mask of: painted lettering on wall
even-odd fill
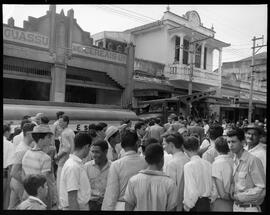
[[[37,46],[44,48],[49,48],[49,37],[46,36],[38,33],[24,31],[9,27],[3,26],[3,39],[6,40],[21,43],[30,45]]]
[[[73,43],[72,46],[72,53],[75,54],[81,55],[98,59],[100,59],[113,62],[124,64],[126,64],[127,56],[123,54],[118,53],[105,50],[93,47],[88,46],[84,46],[80,44]]]

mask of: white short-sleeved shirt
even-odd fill
[[[172,159],[168,162],[166,169],[166,175],[173,179],[176,184],[177,188],[177,211],[182,211],[183,206],[182,204],[183,200],[184,184],[184,173],[183,175],[184,170],[184,166],[190,159],[181,151],[179,151],[172,155]]]
[[[165,174],[168,162],[172,159],[172,154],[168,154],[164,149],[164,160],[163,171]]]
[[[161,171],[147,170],[142,170],[136,175],[130,178],[127,187],[124,198],[126,202],[130,204],[135,206],[134,211],[167,211],[171,210],[176,207],[177,203],[177,191],[175,182],[168,176]]]
[[[69,207],[68,196],[68,192],[73,191],[77,191],[77,199],[79,206],[83,206],[89,202],[91,195],[91,189],[89,180],[85,169],[82,160],[74,154],[70,154],[68,159],[65,163],[62,170],[60,178],[60,186],[59,195],[60,203],[59,203],[61,208],[65,208]]]
[[[263,165],[264,169],[264,173],[266,174],[266,146],[264,144],[260,143],[259,144],[252,148],[253,149],[248,150],[248,152],[260,159]]]
[[[211,163],[201,158],[197,155],[191,157],[190,161],[184,165],[184,184],[185,182],[184,191],[184,199],[183,204],[189,207],[189,208],[193,208],[200,197],[209,197],[211,196],[212,186],[212,170]]]
[[[58,166],[63,166],[66,161],[69,157],[69,154],[73,152],[74,148],[74,142],[75,134],[73,130],[67,127],[62,132],[59,139],[60,139],[59,153],[63,151],[67,152],[69,153],[60,158],[58,162]]]
[[[3,168],[7,168],[8,166],[13,164],[14,163],[15,149],[14,144],[12,142],[8,141],[6,137],[4,135],[3,137]]]
[[[224,186],[224,189],[226,193],[229,193],[231,184],[232,184],[232,178],[233,172],[234,162],[231,156],[227,154],[228,155],[218,155],[215,159],[215,160],[212,164],[212,177],[214,177],[222,181]],[[217,191],[215,184],[213,182],[213,189],[212,198],[215,199],[219,197]]]
[[[17,135],[14,137],[13,138],[13,143],[15,146],[16,148],[20,143],[21,142],[22,142],[24,138],[23,133],[22,131],[21,133]]]

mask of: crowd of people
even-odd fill
[[[42,112],[33,117],[29,116],[23,116],[20,127],[11,134],[11,125],[7,123],[3,124],[4,155],[3,159],[4,201],[4,209],[15,210],[83,210],[98,211],[102,210],[131,211],[217,211],[258,212],[265,211],[266,179],[266,119],[264,123],[255,120],[253,124],[248,124],[246,119],[243,123],[232,124],[225,120],[221,122],[204,120],[172,114],[168,117],[168,123],[162,124],[159,118],[137,121],[133,126],[130,120],[124,120],[117,126],[109,125],[103,122],[92,124],[84,131],[73,131],[69,126],[69,116],[60,111],[55,114],[57,119],[53,124]]]

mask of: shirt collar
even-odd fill
[[[214,159],[217,160],[225,158],[226,159],[232,157],[228,154],[223,154],[219,155]]]
[[[199,155],[195,155],[191,157],[190,160],[196,160],[201,159]]]
[[[34,196],[29,195],[29,199],[36,201],[37,201],[42,205],[47,208],[47,206],[44,202],[43,204],[43,201],[42,201],[38,198]]]
[[[248,151],[244,149],[244,150],[240,158],[239,159],[236,157],[238,156],[234,155],[234,161],[236,161],[238,159],[240,162],[240,160],[245,161],[248,155]]]
[[[248,150],[248,152],[252,152],[257,150],[261,148],[265,148],[264,147],[262,143],[257,144],[255,147],[251,148],[253,149]]]
[[[164,172],[156,170],[150,170],[147,169],[139,171],[139,173],[150,175],[154,175],[161,176],[170,177],[168,176],[164,173]]]
[[[179,151],[175,153],[171,156],[176,157],[186,155],[181,151]]]
[[[77,156],[74,154],[70,154],[69,157],[75,161],[79,163],[82,163],[82,159],[81,159]]]
[[[107,160],[107,163],[105,165],[101,170],[101,171],[105,169],[110,165],[111,161],[109,160]],[[92,163],[93,166],[98,166],[95,162],[95,160],[93,160]]]
[[[137,154],[137,152],[132,150],[130,151],[125,152],[123,156],[128,156],[132,155]]]

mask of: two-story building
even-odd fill
[[[251,68],[252,60],[252,56],[247,58],[233,62],[224,62],[222,66],[222,96],[231,100],[230,105],[221,105],[221,118],[226,118],[232,121],[234,120],[236,121],[240,119],[248,118],[248,110],[250,90],[251,78],[250,78],[252,67]],[[253,108],[252,121],[256,119],[263,121],[266,116],[266,112],[267,82],[267,52],[263,52],[254,56],[254,67],[253,71],[254,79],[253,83],[252,108]]]
[[[135,54],[134,67],[135,73],[134,77],[135,81],[134,95],[136,101],[154,99],[153,95],[159,96],[158,98],[166,98],[171,96],[184,95],[188,94],[190,79],[192,79],[192,93],[203,92],[211,90],[216,90],[216,95],[210,100],[202,96],[203,102],[191,104],[200,109],[195,112],[202,113],[201,109],[203,109],[203,117],[209,114],[209,105],[216,106],[219,102],[217,97],[221,97],[221,82],[222,48],[227,47],[230,45],[215,38],[215,33],[214,29],[203,26],[199,14],[195,11],[188,11],[185,15],[181,16],[171,12],[167,9],[162,18],[157,21],[121,32],[102,32],[92,36],[96,45],[100,43],[104,44],[106,40],[110,40],[113,37],[115,41],[132,42],[135,46]],[[218,50],[219,54],[218,71],[213,71],[213,54],[214,50]],[[163,85],[163,93],[156,83],[158,82]],[[138,80],[144,80],[145,84],[136,84]],[[147,75],[152,78],[148,80],[142,76]],[[214,112],[218,112],[219,108],[213,107]],[[188,104],[183,104],[185,111]],[[148,98],[150,93],[153,98]],[[162,74],[159,78],[158,74]]]

